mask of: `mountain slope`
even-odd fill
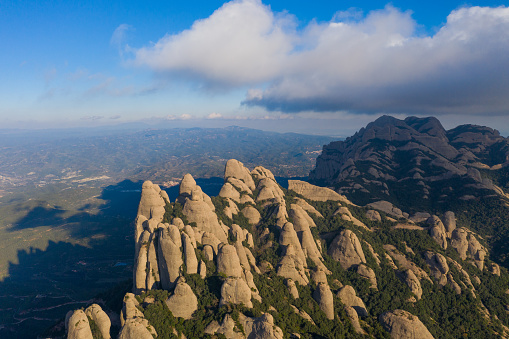
[[[363,205],[380,200],[388,201],[409,212],[425,211],[434,214],[444,213],[448,210],[454,211],[461,222],[486,237],[497,262],[507,265],[507,258],[509,238],[509,226],[505,222],[509,216],[509,188],[508,184],[509,170],[509,139],[500,136],[498,131],[483,126],[463,125],[447,131],[436,118],[421,118],[411,117],[401,120],[384,115],[344,141],[336,141],[324,146],[322,154],[318,157],[315,169],[310,174],[310,182],[329,187],[346,196],[354,202]]]
[[[417,338],[508,337],[509,273],[489,260],[481,237],[457,222],[453,213],[426,218],[421,222],[412,221],[422,213],[411,216],[388,203],[359,207],[334,191],[291,179],[287,190],[279,186],[270,171],[260,166],[251,171],[235,160],[229,160],[225,169],[225,182],[217,198],[206,196],[189,173],[182,178],[177,201],[170,202],[166,193],[151,182],[145,182],[135,224],[135,266],[133,272],[133,292],[124,296],[119,328],[106,321],[94,321],[92,309],[99,315],[98,307],[68,313],[68,336],[73,337],[77,332],[98,333],[119,333],[119,338],[181,337],[272,338],[362,338],[403,338],[410,333]]]

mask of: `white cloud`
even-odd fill
[[[128,30],[132,28],[130,25],[126,24],[120,24],[114,31],[110,40],[110,45],[111,45],[118,49],[120,55],[122,56],[124,51],[124,46],[126,39],[126,34]]]
[[[196,21],[190,29],[175,35],[168,35],[164,37],[151,47],[142,48],[136,51],[135,64],[145,64],[158,71],[166,71],[175,72],[201,78],[210,83],[217,83],[228,86],[233,86],[271,81],[283,66],[287,56],[293,48],[293,19],[287,15],[274,15],[268,7],[264,5],[258,0],[245,0],[226,3],[208,18]]]
[[[363,16],[359,9],[336,13],[330,22],[323,23],[311,22],[302,30],[296,30],[296,19],[289,14],[274,13],[258,0],[237,0],[225,4],[209,17],[195,22],[190,29],[164,37],[152,46],[138,49],[132,63],[148,66],[157,72],[181,75],[211,86],[236,87],[251,87],[246,94],[245,104],[262,106],[269,110],[288,112],[315,111],[343,111],[373,113],[377,112],[427,114],[456,113],[483,113],[502,114],[509,111],[509,24],[509,8],[467,7],[452,11],[442,29],[432,36],[421,36],[415,33],[419,25],[411,18],[411,12],[403,12],[390,6]]]
[[[219,119],[223,117],[220,113],[218,113],[212,112],[214,113],[210,113],[207,117],[207,119]]]

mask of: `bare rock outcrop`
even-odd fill
[[[279,241],[282,246],[287,246],[292,245],[295,251],[295,254],[301,261],[305,266],[306,261],[306,257],[304,253],[300,243],[299,238],[293,224],[289,222],[284,224],[281,232]]]
[[[447,278],[447,274],[449,271],[449,267],[447,263],[447,259],[442,255],[438,253],[434,253],[430,251],[426,251],[424,255],[426,262],[430,268],[432,274],[435,280],[439,285],[444,286],[446,285],[448,280]]]
[[[448,211],[444,213],[443,223],[447,233],[448,237],[451,237],[452,233],[456,228],[456,218],[454,212],[450,211]]]
[[[320,282],[314,292],[313,297],[318,304],[320,308],[325,314],[327,319],[334,320],[334,306],[333,295],[327,283]]]
[[[221,273],[228,277],[233,277],[240,278],[242,275],[242,269],[237,251],[235,246],[227,244],[222,246],[219,251],[217,258],[217,269],[218,273]]]
[[[227,242],[227,238],[226,234],[220,225],[217,216],[214,211],[204,199],[204,194],[195,188],[192,192],[191,199],[186,198],[182,212],[187,218],[189,222],[195,222],[199,231],[208,232],[213,234],[222,242]]]
[[[257,225],[259,222],[261,218],[261,216],[259,212],[255,207],[248,205],[241,210],[241,213],[248,219],[250,224],[253,225]]]
[[[456,229],[452,232],[451,241],[451,247],[455,248],[459,255],[462,260],[471,260],[475,266],[482,270],[483,270],[484,266],[484,261],[487,251],[479,242],[472,232],[465,228],[461,227]]]
[[[181,267],[183,263],[182,257],[182,253],[180,245],[181,241],[180,235],[174,235],[168,230],[163,229],[159,235],[158,257],[160,280],[161,278],[161,287],[166,290],[172,289],[175,285],[176,281],[180,275]],[[171,224],[169,229],[172,229]],[[175,230],[176,226],[174,226]]]
[[[98,304],[92,304],[85,310],[85,314],[93,320],[99,329],[103,339],[110,339],[111,337],[110,335],[111,321],[107,314],[102,309]]]
[[[367,263],[360,243],[356,234],[351,231],[346,229],[341,232],[332,242],[329,248],[328,253],[334,260],[339,261],[343,269],[347,269],[354,265],[357,265],[363,263]]]
[[[174,290],[172,295],[165,302],[169,309],[175,317],[180,317],[186,319],[191,319],[193,313],[197,310],[198,306],[198,301],[196,296],[189,285],[185,281],[184,277],[180,277]]]
[[[301,245],[304,255],[308,258],[310,258],[313,263],[319,267],[324,271],[329,272],[325,266],[322,261],[322,256],[320,251],[317,246],[310,228],[316,226],[312,219],[303,208],[296,204],[292,204],[289,216],[293,219],[294,223],[294,228],[300,240]]]
[[[222,187],[219,193],[219,196],[225,198],[230,199],[236,202],[240,202],[240,193],[233,185],[228,182],[226,182]]]
[[[288,244],[285,249],[285,254],[279,262],[277,268],[277,275],[281,276],[285,278],[289,278],[298,283],[302,285],[306,285],[310,282],[305,272],[305,261],[303,262],[300,258],[300,256],[296,254],[295,246]]]
[[[404,310],[396,310],[387,312],[380,315],[379,320],[385,329],[390,333],[392,338],[397,339],[432,339],[434,338],[418,317]]]
[[[403,273],[403,280],[405,283],[410,289],[417,299],[418,300],[420,300],[422,296],[423,290],[422,292],[422,287],[419,280],[412,270],[410,269],[406,269]]]
[[[350,306],[345,306],[345,311],[348,318],[352,324],[356,333],[363,335],[367,333],[361,328],[358,315],[354,308]]]
[[[140,306],[133,293],[127,293],[124,297],[123,309],[122,309],[120,318],[122,327],[118,337],[120,339],[152,339],[157,336],[157,333],[153,326],[149,324],[148,320],[144,318],[143,313],[136,306]]]
[[[316,186],[303,181],[297,180],[288,180],[288,189],[293,191],[301,195],[307,199],[315,201],[326,201],[330,200],[343,202],[348,204],[352,204],[345,196],[341,195],[334,191],[328,188]]]
[[[362,264],[361,264],[357,266],[357,273],[362,277],[369,280],[371,285],[370,284],[370,288],[377,289],[377,281],[375,273],[373,269],[366,265]]]
[[[425,279],[432,283],[431,279],[426,272],[409,259],[403,254],[396,249],[393,245],[387,244],[383,246],[387,252],[389,257],[393,259],[397,262],[399,269],[404,270],[408,269],[412,270],[416,277],[421,280]]]
[[[198,272],[198,262],[195,251],[190,238],[186,233],[182,233],[182,238],[183,248],[184,252],[185,264],[187,271],[188,274],[194,274]]]
[[[344,305],[352,307],[355,309],[359,316],[363,317],[368,315],[368,313],[365,305],[361,298],[357,296],[355,291],[353,287],[349,285],[345,285],[345,286],[341,288],[337,294],[337,296]]]
[[[225,168],[225,173],[224,175],[225,179],[232,177],[243,181],[251,191],[255,189],[255,184],[250,171],[244,166],[242,162],[234,159],[231,159],[227,161]]]
[[[239,320],[243,326],[246,334],[246,338],[249,339],[259,338],[262,339],[283,339],[284,335],[282,329],[275,325],[274,320],[272,314],[266,313],[261,316],[257,318],[253,318],[247,317],[242,314],[239,315]]]
[[[355,217],[353,216],[351,212],[347,207],[343,206],[339,206],[337,210],[335,211],[333,215],[336,216],[336,215],[340,215],[343,220],[352,222],[354,225],[368,229],[367,226]]]
[[[382,200],[380,201],[374,202],[367,205],[366,206],[366,207],[378,210],[390,215],[396,218],[396,219],[403,218],[408,218],[409,216],[408,214],[403,212],[398,208],[396,207],[391,203],[387,201]]]
[[[88,319],[84,311],[82,310],[75,310],[70,316],[67,321],[67,338],[72,339],[93,339],[93,338]]]
[[[244,304],[247,308],[252,308],[253,306],[251,299],[252,295],[252,292],[246,281],[240,278],[226,278],[223,283],[221,289],[221,293],[220,306],[228,303],[235,304]]]
[[[434,215],[429,218],[428,218],[426,222],[430,225],[430,236],[444,249],[448,248],[447,247],[447,237],[446,230],[441,220],[435,215]]]
[[[154,219],[159,222],[163,220],[163,217],[165,212],[165,208],[166,203],[160,193],[161,191],[158,185],[153,184],[151,181],[144,181],[142,188],[142,192],[140,202],[138,209],[138,215],[142,215],[148,219]]]
[[[313,214],[317,216],[318,217],[323,218],[323,215],[319,212],[311,205],[306,201],[303,199],[297,197],[295,200],[296,204],[300,206],[302,208],[309,214]]]

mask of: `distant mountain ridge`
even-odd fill
[[[500,135],[498,131],[487,127],[472,125],[462,125],[450,130],[445,130],[437,118],[431,117],[425,118],[409,117],[403,120],[388,116],[382,116],[344,141],[336,141],[324,146],[322,154],[318,157],[315,169],[310,174],[310,182],[333,187],[340,193],[354,194],[358,200],[365,202],[370,199],[382,198],[389,201],[398,202],[392,196],[395,191],[405,190],[407,194],[411,192],[414,197],[412,204],[418,200],[428,200],[432,198],[448,197],[443,187],[435,187],[432,183],[461,177],[478,192],[472,196],[496,194],[504,195],[503,190],[495,185],[489,178],[482,178],[479,170],[494,170],[509,166],[509,140]]]

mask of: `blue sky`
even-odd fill
[[[505,1],[441,2],[404,1],[381,2],[377,1],[268,1],[246,0],[229,2],[215,1],[18,1],[0,0],[0,127],[25,127],[30,128],[105,125],[136,121],[158,123],[162,121],[177,126],[220,126],[233,124],[288,131],[347,135],[382,114],[438,116],[448,128],[463,123],[487,124],[509,133],[509,10]]]

